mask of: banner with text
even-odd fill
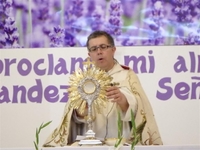
[[[68,96],[67,92],[69,77],[77,68],[83,68],[82,62],[88,57],[86,48],[82,47],[78,48],[63,48],[25,49],[2,49],[0,53],[0,122],[1,126],[0,131],[0,147],[31,146],[35,131],[35,127],[46,120],[54,120],[50,128],[45,131],[42,140],[44,140],[54,127],[57,126],[61,118],[65,104],[68,100]],[[115,58],[122,64],[128,66],[136,72],[147,95],[153,108],[164,143],[171,144],[198,144],[200,141],[200,124],[197,120],[200,120],[199,110],[200,106],[200,46],[156,46],[154,47],[117,47]],[[23,140],[19,139],[13,135],[17,135],[21,133],[24,134]],[[14,141],[11,145],[9,138],[12,136]],[[180,139],[177,141],[177,134],[179,134]]]

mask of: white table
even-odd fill
[[[176,146],[170,145],[164,145],[160,146],[135,146],[135,150],[200,150],[200,145],[179,145],[181,146],[177,145]],[[64,147],[60,147],[46,148],[42,148],[42,150],[114,150],[113,147],[109,146],[68,146]],[[0,150],[36,150],[33,147],[31,148],[0,148]],[[121,150],[131,150],[130,146],[124,146],[119,149]]]

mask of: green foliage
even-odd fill
[[[123,123],[121,119],[121,115],[119,110],[118,113],[118,139],[115,144],[114,147],[117,148],[120,144],[123,138],[122,136],[123,132]]]
[[[49,125],[52,121],[50,121],[44,124],[42,123],[39,128],[36,128],[36,132],[35,137],[36,135],[36,140],[34,142],[35,150],[39,150],[39,135],[42,129]]]
[[[137,134],[137,128],[136,127],[134,114],[132,108],[131,111],[131,117],[132,131],[132,136],[134,137],[131,145],[131,150],[134,150],[135,149],[135,145],[139,142],[139,138],[140,138],[139,134]]]

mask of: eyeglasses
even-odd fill
[[[98,46],[94,46],[90,48],[89,47],[89,52],[97,52],[98,48],[100,48],[100,50],[104,50],[103,51],[108,49],[109,48],[113,46],[110,45],[102,44]]]

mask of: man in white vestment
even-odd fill
[[[96,31],[89,35],[87,42],[88,56],[89,54],[90,59],[94,62],[96,66],[105,71],[113,78],[112,83],[118,83],[117,85],[111,86],[106,89],[106,96],[108,100],[106,103],[106,107],[102,107],[102,111],[103,112],[99,113],[93,109],[94,120],[93,123],[93,130],[95,133],[95,137],[104,138],[102,139],[113,138],[118,138],[118,112],[119,110],[121,115],[121,119],[123,122],[123,138],[130,139],[132,135],[131,134],[132,127],[131,126],[131,109],[134,113],[136,126],[142,125],[140,132],[141,136],[140,140],[137,144],[146,145],[161,145],[162,141],[155,119],[152,108],[148,99],[145,94],[138,78],[136,74],[129,67],[121,65],[114,59],[114,56],[116,49],[113,39],[111,35],[104,31]],[[85,109],[82,114],[79,109],[74,109],[70,107],[70,98],[65,107],[64,113],[61,121],[59,126],[53,131],[47,139],[43,146],[48,147],[59,146],[63,146],[70,145],[76,141],[77,135],[83,135],[87,132],[88,128],[85,118],[87,114],[87,107],[83,108]]]

